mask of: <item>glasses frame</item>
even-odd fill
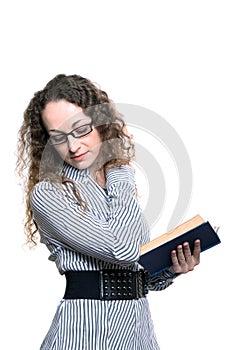
[[[68,136],[72,135],[74,137],[72,138],[78,139],[83,137],[89,134],[93,131],[93,122],[91,121],[92,122],[83,125],[79,127],[75,128],[69,132],[67,133],[60,131],[59,132],[60,135],[65,136],[66,140],[61,142],[55,143],[51,141],[51,137],[56,136],[54,135],[50,136],[48,142],[52,145],[54,146],[62,144],[67,143],[68,139]],[[86,133],[80,136],[76,136],[74,135],[74,131],[86,126],[90,126],[90,130]]]

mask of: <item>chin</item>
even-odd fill
[[[81,161],[77,162],[73,161],[69,161],[69,164],[74,167],[80,170],[83,170],[91,167],[94,162],[92,161]]]

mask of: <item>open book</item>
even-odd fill
[[[196,216],[187,221],[168,232],[162,235],[157,237],[151,241],[141,246],[141,255],[139,260],[139,264],[143,266],[150,274],[150,275],[154,275],[171,266],[172,265],[171,256],[171,251],[177,248],[177,246],[185,242],[189,242],[190,249],[193,250],[195,240],[200,238],[201,244],[201,251],[206,250],[220,243],[221,242],[217,234],[208,221],[206,223],[200,215],[196,215]]]

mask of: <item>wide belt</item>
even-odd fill
[[[63,299],[86,299],[109,300],[131,300],[145,297],[148,292],[147,283],[147,279],[148,275],[146,271],[142,270],[136,271],[115,269],[107,270],[93,271],[69,271],[65,272],[66,282],[66,290]]]

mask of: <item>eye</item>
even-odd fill
[[[50,136],[50,142],[53,144],[57,144],[61,143],[66,142],[66,135],[62,134],[58,135],[54,135]]]
[[[78,137],[83,136],[90,132],[92,129],[90,124],[85,124],[87,125],[80,126],[80,127],[73,130],[73,133],[75,137]]]

